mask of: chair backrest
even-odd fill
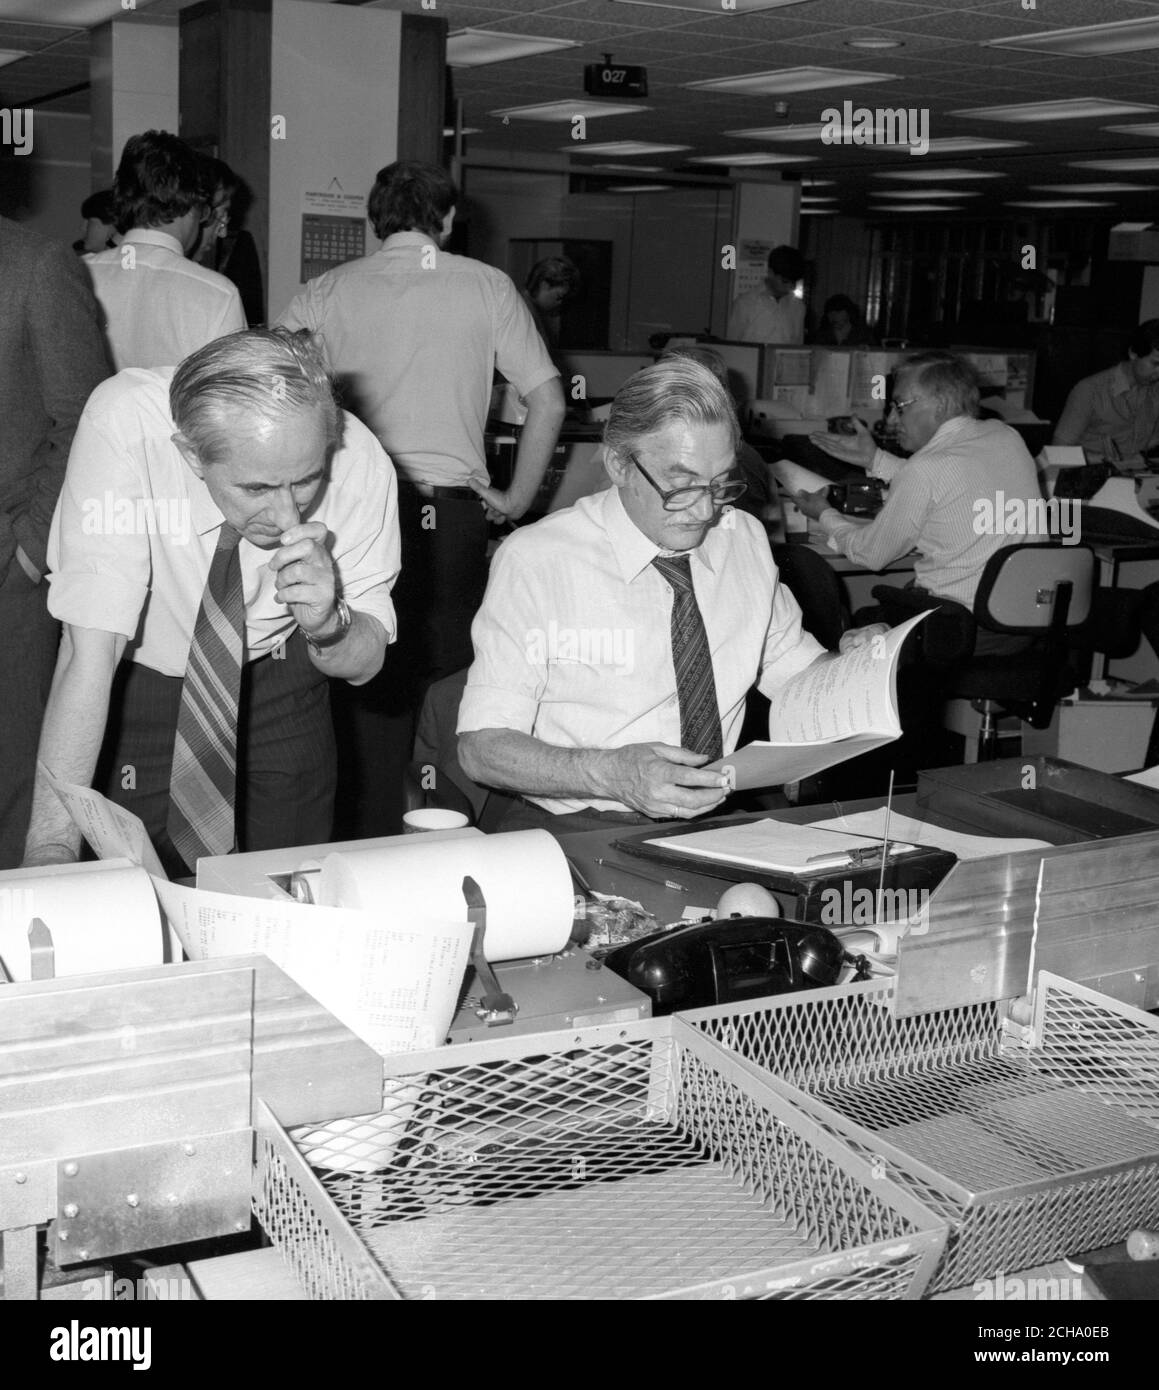
[[[995,631],[1028,635],[1042,634],[1061,625],[1055,621],[1059,597],[1068,595],[1063,628],[1079,627],[1089,616],[1096,579],[1096,559],[1090,547],[1054,542],[1009,545],[992,556],[985,566],[975,598],[974,615],[980,625]]]
[[[849,625],[848,605],[842,581],[826,559],[808,546],[794,543],[773,545],[772,554],[782,580],[796,599],[802,611],[803,625],[828,650],[837,651],[843,633]]]

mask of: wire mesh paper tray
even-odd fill
[[[749,1069],[676,1018],[478,1042],[387,1059],[383,1113],[311,1126],[287,1136],[268,1110],[259,1132],[254,1211],[307,1291],[320,1298],[919,1298],[943,1250],[947,1225],[795,1108]]]
[[[1045,971],[1038,976],[1033,1023],[1026,1029],[1004,1022],[997,1002],[902,1018],[892,1016],[893,981],[885,980],[700,1010],[679,1016],[736,1054],[861,1155],[951,1222],[945,1256],[929,1287],[932,1293],[1117,1242],[1137,1226],[1154,1226],[1159,1218],[1159,1019]]]

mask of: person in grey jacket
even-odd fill
[[[44,577],[48,532],[77,422],[90,392],[111,373],[96,303],[85,268],[66,244],[48,240],[0,216],[0,647],[7,654],[0,667],[0,871],[17,867],[21,862],[27,828],[40,726],[55,663],[59,627],[48,615]]]

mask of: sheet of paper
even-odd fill
[[[813,393],[819,408],[819,413],[828,416],[844,415],[849,411],[852,368],[852,354],[847,351],[836,351],[819,348],[814,350],[814,372]]]
[[[384,914],[244,897],[185,888],[154,877],[157,899],[191,959],[262,952],[378,1052],[385,1054],[443,1045],[454,1015],[469,957],[472,928],[467,920],[406,919],[384,920]]]
[[[58,977],[163,963],[165,940],[155,895],[145,870],[122,858],[91,863],[17,869],[0,874],[0,963],[11,980],[24,981],[31,977],[28,925],[34,917],[46,923],[54,950],[53,973]]]
[[[788,459],[781,459],[771,463],[770,468],[778,483],[792,495],[802,491],[811,492],[830,487],[829,481],[818,474]]]
[[[1024,850],[1051,847],[1042,839],[980,836],[947,830],[892,811],[889,818],[889,833],[891,844],[895,838],[918,846],[943,849],[954,853],[959,860],[986,858]],[[815,828],[858,833],[881,839],[885,832],[885,807],[815,822]]]
[[[94,790],[62,781],[41,764],[41,769],[77,827],[100,859],[124,858],[143,867],[150,875],[166,877],[142,821],[130,811],[118,806]]]
[[[897,735],[872,736],[862,735],[843,740],[786,744],[755,741],[711,765],[713,770],[727,770],[732,789],[742,791],[777,786],[814,776],[831,767],[891,742]]]
[[[697,857],[792,873],[821,871],[840,865],[842,855],[880,843],[878,839],[859,834],[835,832],[814,827],[766,819],[699,832],[650,840],[645,843],[668,850]],[[898,844],[895,853],[904,853],[906,848]],[[817,858],[823,862],[811,864]]]
[[[1134,782],[1144,786],[1159,789],[1159,765],[1152,767],[1126,777],[1122,780]]]

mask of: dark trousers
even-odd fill
[[[239,711],[238,766],[235,808],[239,849],[256,850],[329,842],[332,832],[335,786],[335,756],[327,679],[310,662],[303,636],[297,631],[285,644],[285,657],[267,656],[244,666]],[[134,662],[122,662],[114,681],[109,722],[93,787],[142,818],[168,874],[179,877],[191,872],[170,841],[166,827],[172,757],[183,682]]]
[[[0,665],[0,870],[17,868],[21,864],[28,825],[41,724],[54,669],[60,629],[46,609],[47,584],[29,581],[14,555],[0,584],[0,637],[5,653]]]
[[[554,814],[536,804],[520,799],[506,812],[498,828],[503,832],[533,829],[546,829],[558,835],[641,825],[645,826],[659,823],[640,813],[603,811],[588,809],[572,813]]]
[[[335,830],[340,838],[359,838],[398,833],[403,811],[403,775],[411,760],[417,716],[426,691],[433,682],[469,666],[474,656],[469,631],[486,587],[488,526],[479,500],[428,498],[405,484],[399,490],[399,515],[402,551],[401,574],[392,594],[398,618],[398,640],[388,648],[381,673],[362,687],[335,686],[333,695],[341,793]]]

